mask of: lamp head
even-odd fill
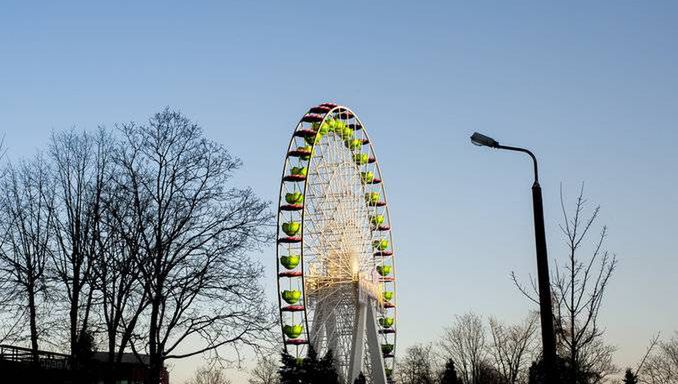
[[[485,146],[493,148],[495,148],[499,146],[498,142],[492,138],[484,135],[477,132],[474,132],[472,136],[470,137],[471,141],[474,145],[481,146]]]

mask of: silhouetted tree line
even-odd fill
[[[570,212],[561,189],[562,220],[560,225],[565,245],[565,257],[557,260],[552,269],[552,285],[555,329],[558,355],[556,367],[559,383],[545,383],[542,364],[540,334],[536,316],[532,314],[518,324],[506,324],[492,317],[485,321],[482,316],[472,313],[458,316],[435,343],[414,345],[399,356],[396,375],[399,384],[451,383],[472,384],[576,384],[625,383],[678,384],[678,336],[666,342],[659,342],[658,337],[652,340],[645,356],[637,368],[627,369],[621,381],[610,377],[618,371],[611,360],[615,347],[605,342],[605,329],[598,319],[606,292],[617,265],[616,256],[605,249],[604,242],[607,236],[607,229],[604,225],[594,234],[600,211],[600,206],[590,207],[582,186]],[[536,283],[531,279],[524,285],[513,272],[512,281],[523,295],[538,305]]]
[[[232,179],[242,163],[219,144],[205,137],[201,128],[180,113],[166,108],[144,124],[126,123],[89,132],[70,130],[52,132],[48,146],[34,157],[5,162],[0,177],[0,343],[30,346],[33,363],[39,364],[39,349],[70,353],[74,369],[92,360],[94,350],[105,351],[109,369],[108,382],[126,354],[135,354],[139,363],[147,365],[147,382],[158,383],[165,361],[210,352],[217,358],[220,347],[258,346],[265,339],[271,323],[270,311],[265,308],[260,280],[263,268],[247,255],[269,239],[272,215],[267,205],[250,188],[242,187]]]
[[[525,383],[529,384],[544,383],[541,358],[534,351],[539,349],[537,340],[531,340],[529,351],[521,354],[520,349],[504,349],[515,356],[514,362],[518,362],[518,354],[523,362],[518,365],[516,378],[512,381],[506,370],[502,370],[501,363],[497,363],[497,346],[488,346],[477,367],[470,369],[476,373],[469,380],[464,372],[470,368],[468,364],[458,372],[457,364],[452,357],[442,357],[447,354],[441,348],[435,349],[433,344],[417,344],[407,349],[398,359],[396,378],[396,383],[407,384],[462,384],[469,383],[488,384]],[[252,372],[249,384],[312,383],[334,383],[337,376],[331,363],[331,354],[319,360],[315,352],[310,353],[307,358],[299,359],[283,352],[280,363],[268,357],[262,358]],[[668,341],[660,341],[658,336],[652,340],[645,355],[635,369],[626,369],[622,378],[618,379],[606,378],[604,383],[635,384],[641,383],[654,384],[678,384],[678,334]],[[599,379],[589,373],[574,371],[566,358],[560,357],[557,362],[557,374],[560,384],[572,384],[592,382]],[[508,327],[518,330],[517,334],[530,333],[533,321],[537,318],[532,316],[520,325]],[[472,324],[481,317],[471,314],[466,314],[456,321],[454,327],[460,327],[460,320]],[[361,373],[353,384],[367,383],[366,377]],[[467,338],[462,344],[469,346],[473,344]],[[498,322],[494,319],[495,327]]]

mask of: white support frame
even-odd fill
[[[351,362],[349,368],[349,383],[353,383],[360,373],[362,368],[365,349],[365,338],[367,341],[370,361],[371,363],[371,383],[378,384],[387,384],[384,360],[381,351],[381,347],[378,335],[377,322],[374,299],[369,298],[366,300],[358,300],[356,307],[357,314],[353,332]]]
[[[385,366],[378,335],[377,326],[377,319],[375,311],[375,305],[367,305],[366,331],[367,335],[367,341],[371,363],[371,376],[373,384],[387,384],[387,381],[385,373]]]
[[[365,343],[364,340],[366,329],[367,303],[359,300],[356,305],[356,314],[352,340],[352,352],[349,370],[349,375],[350,383],[353,383],[362,370]]]

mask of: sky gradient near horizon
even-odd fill
[[[608,226],[607,248],[620,259],[601,315],[609,342],[617,346],[616,361],[621,367],[636,365],[649,338],[659,330],[666,335],[678,329],[678,193],[678,2],[666,1],[642,2],[624,0],[595,2],[480,1],[468,2],[432,1],[415,5],[403,2],[161,2],[4,2],[0,12],[0,127],[11,159],[30,155],[45,146],[50,130],[74,127],[86,129],[133,120],[142,121],[165,106],[177,108],[202,125],[207,136],[223,144],[245,162],[237,181],[250,185],[264,198],[275,201],[286,143],[300,115],[310,106],[329,100],[350,106],[362,118],[374,142],[389,196],[398,264],[399,348],[436,338],[455,316],[471,310],[509,321],[521,319],[532,306],[514,287],[508,274],[513,271],[526,278],[535,270],[530,193],[531,171],[528,157],[471,146],[467,137],[474,131],[483,132],[506,144],[532,148],[540,159],[550,257],[563,260],[565,248],[558,227],[560,186],[571,205],[583,181],[591,205],[602,204],[600,223]],[[270,245],[259,257],[268,266],[267,291],[275,297],[274,248]],[[177,363],[171,376],[182,379],[193,372],[189,363]]]

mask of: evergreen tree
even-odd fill
[[[96,351],[96,347],[93,334],[89,329],[84,329],[78,337],[77,342],[74,349],[76,350],[75,357],[79,365],[86,366],[90,363]]]
[[[531,365],[529,369],[528,376],[528,384],[536,384],[540,383],[540,377],[539,379],[540,373],[540,368],[537,362],[536,361],[531,363]]]
[[[362,372],[361,371],[356,379],[355,378],[354,384],[366,384],[366,378]]]
[[[306,384],[310,384],[314,383],[317,377],[317,373],[319,364],[317,353],[313,347],[309,345],[309,349],[306,358],[304,358],[302,363],[303,371],[301,379],[301,383]]]
[[[479,364],[477,373],[474,377],[474,382],[481,384],[501,384],[505,382],[498,370],[487,362],[484,361]]]
[[[315,380],[311,383],[335,384],[339,384],[339,376],[334,366],[333,352],[330,349],[326,354],[321,360],[317,362],[314,378]]]
[[[624,384],[636,384],[638,383],[638,379],[637,375],[633,373],[631,369],[627,369],[625,373],[625,375],[623,381]]]
[[[583,372],[575,372],[568,360],[556,355],[556,382],[553,384],[580,384],[599,383],[595,379],[588,374]],[[533,362],[529,370],[528,384],[550,384],[552,383],[546,383],[543,364],[543,360],[540,360]]]
[[[92,332],[88,329],[83,329],[78,337],[77,342],[74,349],[75,351],[74,361],[75,365],[74,376],[74,381],[77,383],[87,383],[94,382],[93,378],[97,368],[93,359],[94,354],[96,351],[96,346]]]
[[[441,375],[440,384],[462,384],[457,374],[454,361],[452,359],[448,359],[445,365],[445,368]]]
[[[339,384],[339,376],[333,364],[334,360],[331,350],[319,361],[317,353],[312,347],[309,347],[307,357],[303,359],[298,359],[283,351],[281,360],[282,365],[279,371],[280,381],[281,384]]]
[[[302,380],[304,372],[303,367],[297,359],[285,351],[283,350],[281,357],[282,366],[279,368],[280,384],[301,384],[305,382]]]

